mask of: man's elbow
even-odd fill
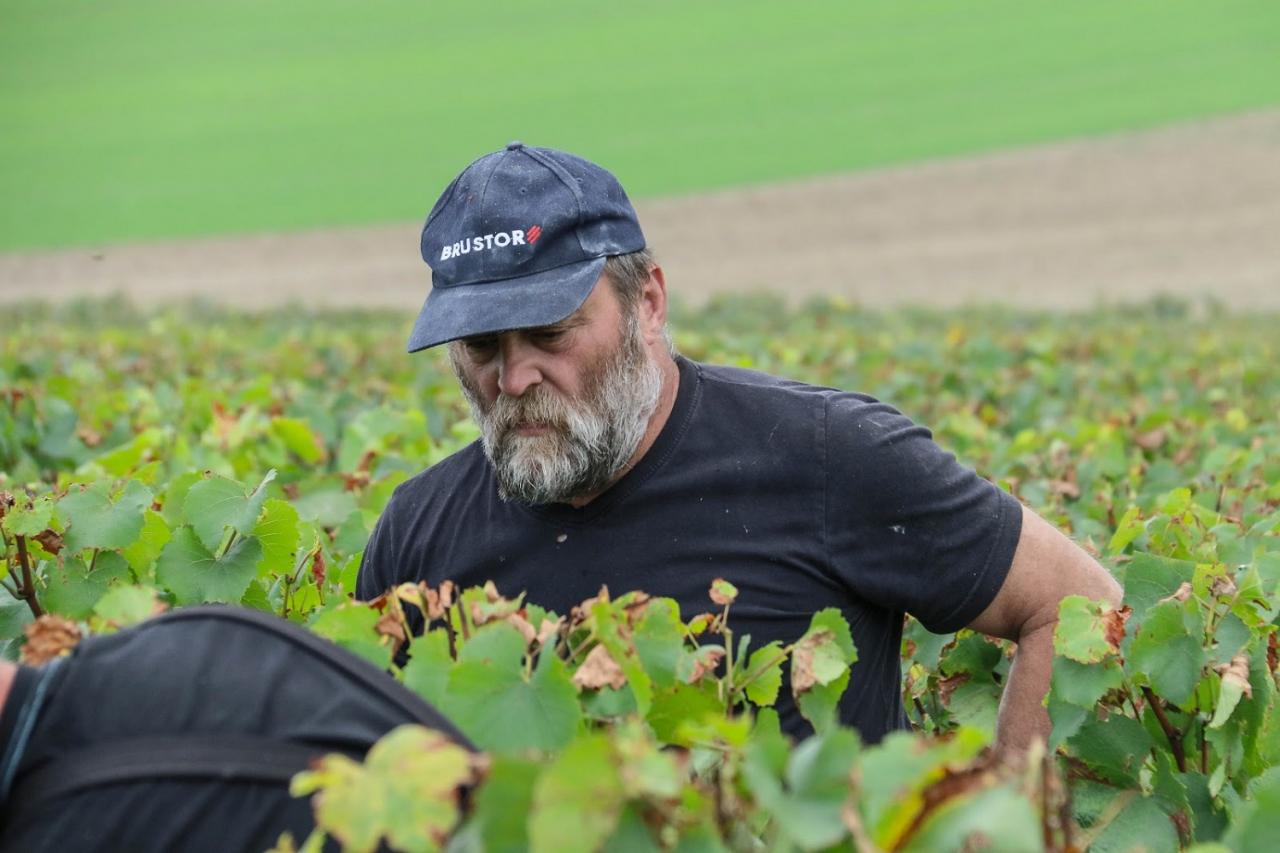
[[[1119,607],[1123,600],[1124,590],[1122,586],[1109,571],[1100,565],[1098,565],[1100,577],[1100,589],[1096,595],[1089,596],[1097,600],[1103,600],[1113,607]]]

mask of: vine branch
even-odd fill
[[[38,600],[33,579],[25,536],[17,535],[15,538],[19,565],[22,572],[22,584],[19,597],[25,600],[32,614],[37,618],[45,614]]]
[[[1153,712],[1171,747],[1179,772],[1185,773],[1187,769],[1185,752],[1182,741],[1182,735],[1169,719],[1164,710],[1161,702],[1154,694],[1149,687],[1143,686],[1142,692]]]

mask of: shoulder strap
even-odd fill
[[[186,779],[287,784],[294,775],[325,754],[339,752],[356,759],[363,759],[363,753],[348,749],[240,735],[203,735],[197,740],[190,736],[155,736],[113,741],[69,753],[39,767],[19,778],[5,809],[29,809],[41,802],[84,789],[120,783]]]

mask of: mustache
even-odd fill
[[[563,433],[568,428],[570,404],[548,389],[536,385],[517,398],[500,394],[484,414],[496,436],[502,436],[523,424],[551,427]]]

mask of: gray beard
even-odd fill
[[[481,428],[483,449],[494,470],[500,499],[537,504],[567,502],[596,494],[608,486],[633,456],[645,433],[660,396],[662,381],[661,373],[644,348],[635,314],[628,318],[622,341],[607,362],[587,375],[582,399],[569,401],[542,385],[535,385],[518,398],[501,394],[486,412],[476,388],[469,383],[451,347],[451,360],[474,419]],[[515,430],[516,425],[525,421],[552,426],[551,432],[533,436],[520,436]]]

